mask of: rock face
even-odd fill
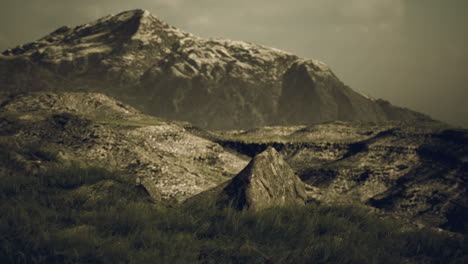
[[[226,186],[222,193],[228,197],[227,199],[235,207],[239,209],[246,208],[256,210],[264,209],[274,206],[278,206],[290,204],[304,204],[307,199],[305,189],[305,185],[294,173],[294,172],[274,148],[270,147],[263,152],[255,156],[251,162]]]
[[[275,49],[240,41],[200,38],[170,26],[143,10],[135,10],[105,17],[91,23],[74,27],[62,27],[37,41],[4,51],[0,58],[0,90],[7,93],[23,91],[86,91],[105,93],[150,114],[170,119],[183,120],[205,128],[230,129],[248,128],[266,125],[291,125],[338,120],[365,120],[369,121],[429,119],[423,115],[409,110],[396,107],[382,100],[373,100],[365,97],[344,85],[325,64],[315,60],[303,60],[292,54]]]

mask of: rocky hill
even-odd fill
[[[328,204],[360,204],[375,209],[379,214],[396,216],[424,226],[431,226],[462,233],[467,233],[468,197],[468,131],[449,127],[439,122],[401,122],[397,121],[380,123],[344,122],[337,121],[309,126],[281,127],[267,127],[245,131],[223,131],[213,136],[212,140],[246,155],[253,157],[271,146],[276,148],[297,174],[307,185],[309,199]]]
[[[138,185],[142,185],[154,200],[180,201],[225,182],[238,173],[248,162],[248,157],[225,151],[220,145],[189,133],[182,123],[171,122],[145,115],[133,108],[104,95],[92,93],[33,93],[9,97],[0,104],[0,142],[3,148],[19,148],[25,150],[25,154],[14,156],[15,162],[32,174],[47,170],[54,166],[69,166],[73,164],[86,167],[93,166],[113,171],[123,172],[126,178]],[[31,148],[40,153],[54,153],[55,158],[53,163],[42,155],[31,155],[26,151]]]
[[[301,59],[292,54],[275,49],[240,41],[201,38],[172,27],[143,10],[134,10],[104,17],[91,23],[73,27],[64,26],[37,41],[4,51],[0,57],[0,89],[3,94],[30,91],[100,92],[116,98],[149,114],[175,120],[184,120],[205,128],[227,129],[249,128],[267,125],[296,125],[338,120],[350,121],[354,120],[373,121],[430,119],[425,115],[394,106],[383,100],[370,99],[354,91],[342,83],[324,63],[314,60]]]

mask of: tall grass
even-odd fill
[[[19,171],[1,177],[0,194],[0,263],[401,263],[408,261],[430,263],[467,263],[467,240],[425,230],[406,232],[401,231],[401,225],[395,221],[383,220],[369,214],[366,210],[347,206],[329,206],[310,204],[304,207],[295,206],[269,209],[257,212],[241,211],[230,208],[217,208],[216,203],[208,201],[164,207],[148,202],[146,194],[117,174],[102,169],[73,167],[59,168],[32,175]]]

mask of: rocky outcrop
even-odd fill
[[[269,127],[246,131],[222,132],[217,141],[223,146],[235,149],[247,155],[253,156],[272,145],[277,149],[295,172],[307,185],[313,187],[307,189],[309,197],[326,204],[347,203],[368,206],[382,214],[395,216],[417,225],[437,227],[461,233],[468,233],[465,217],[468,213],[467,202],[467,191],[468,131],[454,128],[437,122],[391,122],[379,123],[331,122],[305,127]]]
[[[304,204],[307,199],[304,183],[296,176],[291,168],[274,148],[270,147],[263,152],[255,156],[251,162],[235,177],[231,181],[223,190],[226,201],[236,208],[241,209],[248,209],[259,210],[275,206],[279,206],[291,204]]]
[[[0,91],[8,93],[30,91],[87,91],[103,93],[119,99],[150,114],[170,119],[184,120],[205,128],[228,129],[248,128],[269,125],[288,125],[337,120],[362,120],[373,121],[419,119],[427,119],[425,115],[393,106],[387,102],[366,98],[343,84],[324,63],[314,60],[305,60],[284,51],[240,41],[201,38],[172,27],[143,10],[135,10],[105,17],[91,23],[74,27],[62,27],[37,41],[4,51],[0,58]]]

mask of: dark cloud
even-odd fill
[[[330,65],[341,79],[355,89],[375,97],[385,98],[398,105],[409,107],[429,114],[436,118],[468,126],[468,103],[467,75],[468,63],[468,40],[467,23],[468,0],[293,0],[289,1],[271,0],[241,0],[233,1],[211,0],[138,0],[134,1],[114,0],[5,0],[0,11],[0,50],[41,37],[62,25],[73,25],[85,23],[105,15],[131,9],[143,8],[169,23],[190,32],[207,37],[220,37],[244,40],[271,46],[289,51],[304,57],[320,59]]]

